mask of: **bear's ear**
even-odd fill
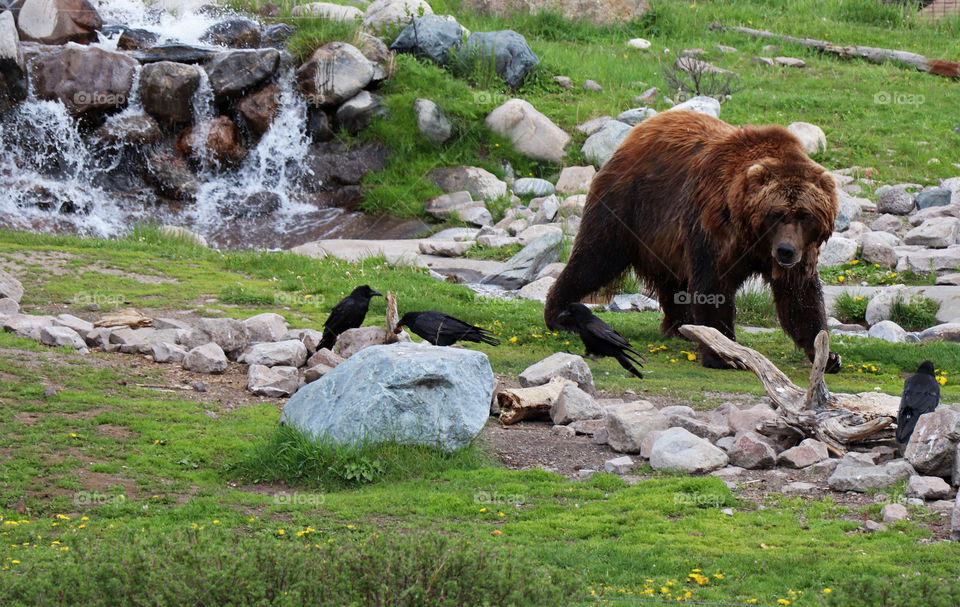
[[[834,178],[828,171],[824,171],[820,176],[819,181],[820,186],[824,191],[828,193],[833,192],[836,188],[836,183]]]
[[[772,177],[772,174],[768,167],[760,163],[756,163],[747,168],[747,179],[756,179],[760,181],[766,181]]]

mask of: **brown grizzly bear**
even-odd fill
[[[630,265],[656,294],[665,315],[660,330],[673,336],[680,325],[691,323],[712,326],[734,340],[735,292],[748,277],[758,273],[771,287],[781,325],[812,361],[816,334],[825,328],[825,314],[817,265],[819,246],[831,235],[838,209],[834,180],[824,168],[810,159],[797,139],[780,126],[734,127],[707,115],[679,110],[660,113],[634,128],[592,182],[570,260],[549,293],[544,313],[548,328],[567,328],[557,318],[568,305],[620,278]],[[727,364],[708,348],[700,346],[701,362],[706,367],[727,368]],[[838,372],[840,357],[831,352],[827,371]]]

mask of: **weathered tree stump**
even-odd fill
[[[678,329],[684,336],[707,346],[728,362],[739,368],[751,370],[760,380],[780,416],[775,420],[763,423],[757,430],[764,435],[792,436],[798,439],[810,437],[823,441],[837,454],[844,454],[853,444],[892,437],[889,427],[897,419],[900,397],[876,392],[852,394],[831,394],[825,385],[824,376],[829,350],[829,337],[826,331],[821,331],[816,340],[814,367],[806,390],[792,383],[787,376],[765,357],[754,350],[732,341],[713,328],[699,325],[683,325]]]

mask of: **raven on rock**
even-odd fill
[[[564,326],[576,331],[580,336],[586,348],[586,355],[614,357],[624,369],[642,380],[642,375],[634,365],[643,366],[641,361],[645,361],[644,356],[632,348],[628,341],[603,321],[592,313],[586,306],[580,303],[570,303],[564,311],[557,317],[557,321]],[[640,359],[635,359],[631,355]]]
[[[940,385],[936,379],[933,363],[926,359],[920,365],[916,374],[906,379],[901,399],[897,421],[896,438],[899,443],[904,444],[908,443],[920,416],[933,411],[939,403],[940,395]]]
[[[451,345],[460,340],[486,343],[495,346],[500,343],[491,331],[467,323],[447,314],[431,310],[419,312],[408,312],[399,320],[397,332],[400,326],[406,326],[414,333],[433,345],[446,346]]]
[[[335,305],[324,324],[324,331],[318,349],[326,348],[331,350],[336,342],[339,335],[349,329],[361,326],[368,311],[371,298],[375,296],[383,296],[378,292],[373,290],[367,285],[362,285],[354,289],[350,294]]]

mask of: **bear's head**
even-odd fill
[[[799,263],[806,255],[808,262],[814,261],[820,245],[830,237],[838,211],[835,183],[831,175],[819,165],[806,158],[764,158],[749,165],[740,181],[741,186],[733,199],[729,201],[731,219],[755,242],[761,253],[771,255],[774,275]]]

